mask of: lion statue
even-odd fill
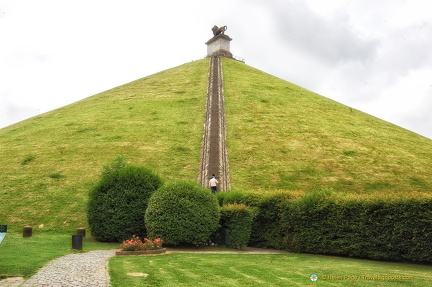
[[[216,36],[220,34],[225,34],[223,33],[227,30],[227,26],[224,26],[218,27],[215,25],[212,29],[214,36]]]

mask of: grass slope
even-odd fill
[[[432,171],[432,141],[412,132],[346,106],[236,61],[224,60],[223,64],[225,97],[228,131],[227,136],[231,178],[231,186],[236,189],[281,189],[307,191],[321,188],[360,193],[413,193],[432,192],[432,182],[430,178]]]
[[[0,130],[0,224],[9,224],[9,231],[21,230],[24,225],[43,226],[43,230],[73,230],[80,226],[86,226],[86,207],[89,190],[98,179],[103,165],[113,160],[118,154],[122,154],[131,163],[148,167],[167,180],[174,179],[197,180],[201,147],[206,96],[208,68],[208,59],[185,64],[135,81],[88,98],[70,105],[19,123]]]
[[[208,58],[179,66],[118,87],[56,110],[7,127],[0,130],[0,224],[8,224],[11,232],[21,231],[24,224],[38,228],[63,232],[86,226],[86,207],[89,190],[98,179],[102,166],[121,154],[134,164],[143,165],[153,170],[167,180],[197,180],[202,137],[208,72]],[[223,64],[227,118],[231,185],[234,189],[253,190],[294,190],[302,192],[325,188],[356,193],[386,194],[393,192],[418,195],[432,190],[431,173],[432,141],[416,134],[333,101],[233,60],[224,60]]]

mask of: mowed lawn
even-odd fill
[[[91,238],[87,237],[83,239],[83,251],[71,250],[71,234],[41,233],[35,230],[32,237],[23,239],[22,234],[14,233],[8,233],[0,245],[0,280],[6,277],[23,277],[28,278],[37,272],[41,268],[49,262],[59,257],[72,253],[86,252],[92,250],[101,250],[119,248],[119,243],[104,243],[98,242]]]
[[[353,286],[429,286],[432,279],[432,267],[399,263],[390,263],[357,259],[315,255],[303,254],[210,254],[184,253],[173,253],[164,255],[152,256],[138,256],[116,257],[110,259],[110,273],[113,286],[237,286],[307,286],[311,285],[328,286],[342,285]],[[318,279],[315,283],[309,279],[312,274],[318,274]]]
[[[294,254],[290,253],[273,255],[263,254],[221,254],[199,253],[172,253],[163,255],[149,256],[118,256],[110,259],[109,270],[113,286],[293,286],[307,286],[311,284],[317,284],[324,286],[344,285],[350,286],[429,286],[432,279],[432,266],[396,263],[328,256],[305,254]],[[36,232],[32,238],[23,238],[18,234],[8,234],[0,247],[0,278],[15,276],[23,276],[27,278],[34,274],[43,266],[54,259],[76,251],[71,250],[71,234],[43,234]],[[85,238],[82,252],[98,249],[114,249],[119,248],[119,244],[98,243],[90,238]],[[407,280],[381,280],[373,276],[406,276]],[[311,274],[318,274],[318,281],[314,283],[309,278]],[[213,248],[209,251],[216,251],[220,249]],[[332,276],[333,280],[329,280],[328,276]]]

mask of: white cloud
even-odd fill
[[[116,1],[77,1],[31,0],[9,1],[0,0],[0,127],[31,116],[56,108],[136,79],[205,56],[206,48],[204,44],[212,35],[210,29],[214,25],[228,25],[227,34],[232,37],[231,48],[233,54],[244,58],[248,64],[323,95],[431,137],[429,110],[432,86],[432,58],[429,48],[432,44],[432,21],[427,0],[353,0],[349,1],[325,0],[216,1],[189,0],[181,1],[167,0],[150,2],[134,0]]]
[[[364,105],[364,109],[373,114],[380,114],[392,122],[401,125],[405,122],[407,123],[407,128],[413,128],[417,125],[421,126],[427,130],[431,127],[424,124],[432,122],[432,115],[429,108],[432,107],[432,68],[428,68],[430,67],[411,71],[406,76],[398,78],[396,82],[392,85],[387,87],[380,95],[373,106],[368,105]]]

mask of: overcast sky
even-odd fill
[[[347,105],[408,129],[432,139],[432,3],[428,0],[268,0],[163,1],[125,0],[120,1],[98,0],[0,0],[0,128],[19,121],[74,102],[100,92],[178,65],[206,57],[206,41],[212,37],[211,26],[228,25],[226,33],[232,38],[231,51],[234,55],[243,58],[249,65]]]

